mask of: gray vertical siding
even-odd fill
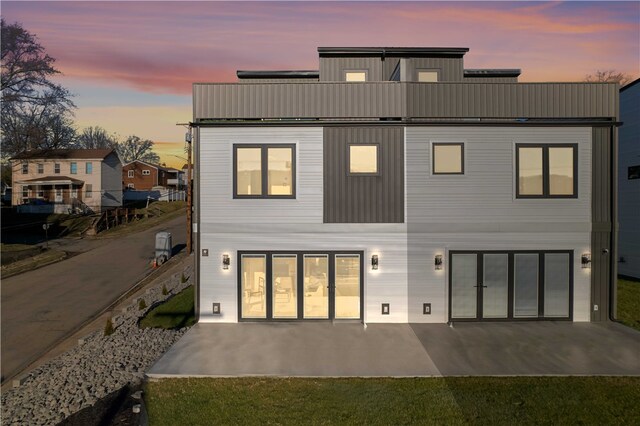
[[[404,223],[404,141],[403,128],[399,126],[387,127],[324,127],[324,223]],[[376,176],[348,176],[348,144],[358,144],[375,143],[380,145],[380,174]]]
[[[592,281],[592,321],[606,321],[609,317],[609,307],[610,299],[609,295],[611,278],[610,259],[616,257],[611,242],[612,219],[611,212],[611,158],[610,153],[611,145],[610,128],[593,128],[592,173],[592,263],[591,267]],[[598,311],[593,310],[594,305],[598,305]],[[603,252],[608,249],[608,253]]]
[[[439,72],[438,78],[440,82],[461,82],[463,79],[463,61],[462,57],[458,58],[448,58],[444,57],[440,58],[435,58],[409,58],[404,61],[407,69],[406,72],[407,81],[417,81],[417,69],[423,69],[438,70]]]
[[[375,82],[387,80],[383,75],[383,63],[380,57],[352,57],[348,58],[334,57],[321,57],[319,61],[320,67],[320,81],[331,82],[336,82],[345,81],[345,70],[368,70],[367,81]]]

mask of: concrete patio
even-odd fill
[[[518,323],[458,323],[451,327],[444,324],[371,324],[365,329],[362,324],[309,322],[305,323],[271,323],[197,324],[146,373],[151,378],[178,377],[281,376],[300,377],[336,377],[347,376],[370,377],[389,376],[393,377],[489,375],[494,376],[525,375],[640,375],[640,333],[617,323],[526,322]]]

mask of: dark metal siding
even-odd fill
[[[367,81],[374,82],[388,80],[382,75],[383,71],[383,64],[380,57],[349,57],[345,58],[327,57],[322,57],[319,59],[320,69],[320,81],[331,82],[345,82],[345,70],[368,70]]]
[[[475,83],[402,83],[398,82],[336,83],[311,83],[281,83],[249,84],[199,83],[194,85],[194,119],[255,119],[278,118],[369,118],[392,117],[435,118],[549,118],[556,117],[575,118],[618,117],[618,91],[615,83],[511,83],[497,84]]]
[[[611,243],[612,219],[611,208],[612,204],[611,181],[611,128],[593,128],[592,139],[592,234],[591,241],[592,245],[591,286],[591,317],[592,321],[608,321],[610,305],[611,259],[616,257]],[[594,305],[598,305],[598,311],[593,310]],[[608,249],[608,253],[603,252]]]
[[[464,77],[463,82],[468,83],[518,83],[518,77]]]
[[[385,58],[383,62],[382,63],[383,70],[382,75],[382,80],[385,81],[389,81],[391,76],[393,73],[397,65],[399,64],[400,60],[399,58]]]
[[[324,223],[402,223],[404,219],[404,139],[403,128],[399,126],[387,127],[324,127]],[[379,158],[380,172],[379,176],[348,176],[348,144],[373,144],[380,144]]]
[[[416,69],[431,69],[439,71],[438,77],[440,82],[461,82],[463,79],[463,61],[462,57],[458,58],[449,58],[441,57],[439,58],[410,58],[405,60],[404,63],[407,67],[406,74],[409,81],[417,81]]]

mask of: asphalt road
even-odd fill
[[[154,251],[155,232],[166,230],[172,233],[173,247],[183,248],[186,241],[185,217],[181,216],[148,230],[107,240],[102,240],[87,251],[64,261],[2,280],[1,291],[1,372],[3,379],[10,377],[43,354],[47,349],[100,312],[150,272]]]

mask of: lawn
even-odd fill
[[[173,329],[185,327],[193,325],[196,321],[194,307],[194,287],[190,286],[185,289],[164,303],[151,310],[140,322],[140,328],[156,328]]]
[[[618,278],[617,297],[617,314],[618,320],[628,326],[640,331],[640,282],[635,282]]]
[[[138,232],[152,227],[168,220],[178,217],[186,213],[186,202],[182,201],[177,201],[173,202],[154,202],[150,204],[148,208],[135,208],[135,213],[142,216],[142,218],[131,222],[127,224],[123,224],[101,232],[97,235],[100,238],[104,237],[109,238],[125,234],[129,234],[134,232]]]
[[[145,384],[145,399],[151,425],[270,424],[359,424],[363,425],[420,424],[484,424],[488,425],[579,424],[633,424],[640,418],[640,378],[618,377],[459,377],[455,378],[348,378],[338,379],[282,378],[200,378],[166,379]]]

